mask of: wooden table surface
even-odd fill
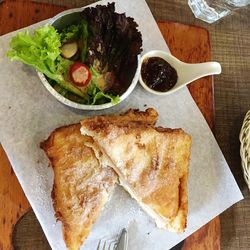
[[[222,241],[221,246],[222,249],[249,249],[250,243],[250,193],[243,179],[240,166],[239,145],[238,136],[245,112],[250,109],[250,8],[241,9],[233,15],[225,18],[213,25],[208,25],[194,18],[187,4],[187,0],[147,0],[149,6],[155,18],[159,20],[168,20],[197,25],[207,28],[210,32],[212,46],[213,60],[217,60],[222,64],[223,74],[219,76],[215,77],[215,136],[243,193],[245,199],[226,211],[220,216],[221,220]],[[26,228],[25,234],[28,236],[38,235],[40,238],[32,238],[35,242],[33,249],[48,249],[50,248],[43,243],[46,241],[39,225],[33,213],[28,213],[19,222],[15,228],[13,237],[15,248],[19,249],[19,243],[25,244],[22,240],[23,234],[22,229]],[[40,0],[37,2],[45,2],[72,7],[81,6],[95,1],[87,0],[75,0],[71,1],[67,0]]]

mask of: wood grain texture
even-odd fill
[[[183,0],[169,1],[171,0],[147,0],[148,4],[156,19],[161,20],[171,20],[206,27],[209,31],[211,35],[213,58],[221,62],[223,70],[223,74],[215,78],[216,83],[215,86],[215,127],[216,137],[243,192],[246,199],[225,212],[222,216],[222,249],[226,249],[230,250],[237,249],[249,249],[250,241],[250,208],[249,206],[250,196],[242,177],[240,166],[240,160],[238,150],[238,134],[244,114],[250,107],[250,89],[249,85],[250,73],[250,66],[249,62],[250,54],[250,21],[249,8],[241,10],[233,16],[230,16],[213,25],[208,25],[194,18],[187,5],[187,1]],[[13,22],[7,21],[7,26],[1,26],[7,16],[2,16],[1,11],[2,7],[0,4],[0,31],[5,28],[5,32],[15,29],[21,26],[25,26],[34,22],[39,21],[32,11],[24,12],[30,15],[17,14],[13,14],[19,18]],[[95,1],[70,0],[41,0],[38,2],[48,2],[60,5],[66,5],[69,7],[81,6]],[[19,3],[24,1],[11,1],[11,4]],[[52,7],[54,11],[62,7]],[[24,231],[21,227],[18,234]],[[21,236],[19,241],[26,240]],[[41,13],[47,13],[45,9]],[[30,20],[32,14],[33,21]],[[28,9],[31,7],[23,6]],[[43,8],[41,4],[39,8]]]
[[[1,199],[0,206],[0,250],[11,249],[12,243],[11,237],[12,235],[13,227],[19,219],[30,207],[30,206],[25,196],[15,175],[5,153],[1,145],[0,146],[0,201]]]
[[[211,250],[217,250],[221,249],[221,237],[220,222],[219,217],[217,217],[211,221],[185,240],[182,250],[205,250],[203,249]]]
[[[0,35],[22,28],[40,21],[51,17],[64,10],[65,7],[53,5],[49,5],[40,3],[32,3],[32,1],[14,0],[7,0],[0,3]]]

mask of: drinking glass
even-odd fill
[[[228,15],[238,8],[246,6],[250,4],[250,0],[188,0],[188,4],[196,18],[198,18],[208,23],[212,23],[215,22],[221,18],[226,16]]]

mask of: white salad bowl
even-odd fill
[[[136,86],[138,82],[140,73],[140,55],[138,55],[137,58],[137,66],[134,77],[133,77],[132,81],[126,91],[121,95],[120,96],[120,101],[117,103],[111,103],[111,102],[103,104],[97,105],[91,105],[81,104],[70,100],[66,98],[56,91],[50,84],[43,73],[37,71],[39,77],[41,81],[47,90],[60,102],[66,105],[77,109],[86,110],[101,110],[109,108],[114,106],[120,103],[128,97],[132,92]],[[62,28],[69,25],[80,19],[80,12],[83,11],[84,7],[82,8],[71,9],[63,12],[50,19],[48,23],[56,28]]]

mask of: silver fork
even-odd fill
[[[112,241],[108,240],[99,240],[97,248],[97,250],[115,250],[117,245],[117,241],[115,240]]]
[[[127,230],[124,228],[121,232],[119,236],[115,239],[117,240],[99,240],[97,248],[97,250],[127,250],[128,240]]]

